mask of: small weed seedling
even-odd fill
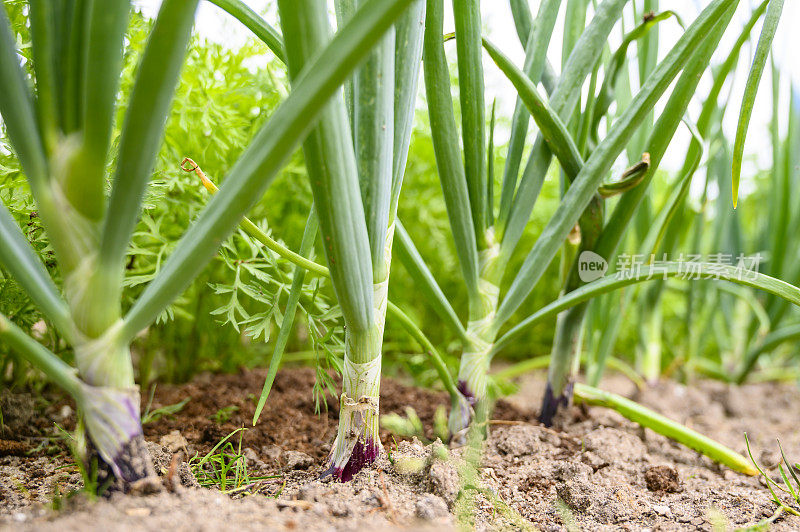
[[[213,420],[218,424],[221,425],[229,420],[233,414],[239,410],[239,407],[235,405],[230,405],[219,409],[211,418]]]
[[[416,437],[422,442],[426,444],[431,443],[431,440],[426,437],[424,427],[420,418],[412,407],[405,407],[406,417],[396,413],[385,414],[381,416],[381,426],[395,435],[402,437]],[[448,440],[447,421],[447,416],[445,406],[441,405],[435,410],[433,422],[434,438],[437,438],[444,442]]]
[[[771,519],[776,519],[783,511],[800,517],[800,481],[797,474],[798,464],[793,465],[787,458],[779,441],[778,444],[781,454],[782,460],[777,467],[783,481],[783,485],[776,482],[764,471],[754,458],[750,448],[749,440],[745,432],[745,438],[748,454],[751,460],[763,479],[771,494],[773,501],[778,507],[778,509]],[[786,504],[777,494],[776,489],[790,495],[794,503]]]
[[[224,493],[230,494],[239,493],[252,494],[256,492],[264,481],[280,478],[280,475],[252,476],[247,466],[247,460],[242,451],[242,439],[245,429],[243,427],[235,430],[223,439],[202,458],[197,454],[189,460],[189,469],[202,487],[215,487]],[[236,446],[229,440],[238,433],[239,439]]]
[[[162,416],[171,416],[181,411],[192,398],[188,397],[176,403],[157,408],[151,410],[155,389],[155,384],[151,389],[150,395],[146,409],[141,419],[142,425],[158,421]]]
[[[89,501],[93,501],[104,494],[114,480],[109,478],[101,484],[98,479],[98,460],[96,456],[91,456],[87,461],[86,444],[86,440],[80,437],[83,434],[82,421],[74,435],[56,423],[54,424],[57,429],[60,436],[67,445],[76,467],[77,467],[83,479],[84,485],[82,490]],[[67,497],[72,497],[81,491],[75,491],[67,494]]]

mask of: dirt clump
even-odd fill
[[[2,424],[0,424],[0,436],[8,436],[24,432],[35,415],[34,402],[32,395],[28,393],[9,393],[4,391],[0,396],[0,411],[2,414]]]
[[[645,473],[645,482],[648,489],[656,492],[660,491],[670,493],[676,493],[682,489],[677,471],[672,467],[665,465],[659,466],[653,466],[647,469]]]
[[[0,456],[24,456],[28,449],[28,445],[22,442],[10,440],[0,440]]]

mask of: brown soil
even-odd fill
[[[328,529],[453,528],[459,523],[471,523],[480,529],[539,528],[558,531],[576,526],[588,530],[607,529],[710,530],[718,525],[730,528],[753,524],[776,511],[768,492],[757,480],[722,468],[692,451],[627,421],[616,413],[598,408],[572,408],[560,430],[545,429],[533,421],[543,385],[539,374],[525,378],[519,393],[497,404],[490,439],[484,449],[478,481],[464,488],[464,449],[451,450],[447,458],[442,446],[395,440],[383,433],[384,445],[393,457],[343,485],[316,480],[336,429],[338,403],[330,400],[327,413],[316,415],[312,389],[314,372],[307,369],[281,370],[258,425],[249,426],[264,377],[263,371],[246,371],[236,375],[204,375],[183,386],[159,386],[151,410],[191,398],[182,411],[144,426],[158,472],[187,486],[145,497],[116,495],[94,503],[63,495],[81,486],[80,475],[53,429],[53,421],[70,428],[73,411],[64,400],[35,405],[29,395],[7,395],[3,398],[4,431],[0,435],[0,530],[116,530],[172,528],[181,530],[252,529]],[[716,382],[700,382],[689,388],[668,382],[639,394],[625,380],[612,378],[603,387],[632,397],[744,453],[743,433],[747,430],[760,463],[774,468],[780,460],[774,438],[779,437],[788,456],[800,459],[800,434],[795,427],[800,415],[800,392],[795,386],[768,384],[731,388]],[[252,476],[281,475],[277,478],[258,481],[231,496],[197,486],[185,463],[186,457],[204,456],[218,441],[242,426],[248,427],[240,441]],[[437,406],[448,403],[446,394],[409,387],[388,378],[382,382],[381,411],[403,413],[412,405],[432,438],[432,419]],[[775,521],[774,530],[800,529],[800,519],[789,516]],[[63,509],[51,511],[54,499]]]
[[[265,380],[265,371],[244,371],[234,375],[202,375],[187,384],[179,386],[161,386],[157,388],[151,409],[180,402],[188,397],[190,400],[177,416],[164,417],[153,423],[145,425],[145,437],[153,441],[174,430],[180,430],[191,446],[190,451],[207,452],[221,439],[241,426],[247,427],[241,445],[269,455],[265,447],[278,446],[310,455],[317,462],[322,461],[327,455],[336,432],[339,409],[338,401],[328,397],[327,405],[320,403],[321,415],[317,415],[312,389],[315,377],[312,369],[302,368],[282,371],[277,376],[266,405],[256,426],[252,426],[255,404]],[[433,439],[433,415],[439,405],[450,405],[446,393],[426,390],[404,385],[393,379],[382,379],[380,405],[382,413],[396,413],[405,415],[405,407],[411,404],[426,427],[426,438]],[[530,415],[526,415],[505,401],[500,401],[494,415],[497,419],[514,420],[532,420]],[[221,423],[213,417],[223,409],[230,417]],[[383,430],[382,437],[384,445],[392,443],[390,434]]]

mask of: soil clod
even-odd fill
[[[645,480],[647,487],[650,491],[659,492],[675,493],[681,490],[681,485],[677,471],[672,467],[665,465],[661,465],[648,468],[645,473]]]

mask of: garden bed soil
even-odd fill
[[[82,486],[81,477],[53,423],[71,429],[75,417],[68,401],[57,398],[37,402],[26,394],[4,394],[0,447],[0,529],[52,531],[158,529],[187,530],[241,529],[374,530],[401,528],[448,530],[467,523],[482,529],[517,529],[529,526],[546,530],[582,529],[587,530],[706,530],[752,524],[771,516],[776,508],[759,479],[737,474],[606,409],[572,407],[555,431],[536,424],[535,415],[544,385],[541,374],[525,377],[519,393],[498,403],[476,481],[470,480],[465,448],[445,452],[443,445],[396,439],[383,432],[383,442],[393,461],[383,457],[375,468],[362,472],[350,483],[340,484],[317,480],[337,427],[338,403],[328,400],[328,410],[317,416],[312,391],[315,373],[309,369],[281,370],[258,425],[251,427],[254,403],[264,381],[264,371],[243,371],[236,375],[201,375],[186,385],[157,387],[150,410],[191,398],[180,412],[145,425],[145,433],[158,470],[173,489],[145,497],[118,494],[90,503],[83,494],[66,495]],[[779,438],[788,456],[800,460],[800,391],[794,385],[766,383],[735,388],[716,382],[698,382],[688,388],[669,381],[639,393],[624,379],[612,377],[602,387],[627,395],[744,453],[744,431],[748,433],[758,461],[773,468],[780,461],[775,438]],[[273,479],[261,480],[233,495],[197,485],[186,464],[187,457],[204,456],[221,439],[242,426],[241,447],[252,476],[280,475]],[[409,404],[417,411],[431,440],[435,408],[448,402],[445,394],[406,386],[392,379],[382,380],[381,411],[403,413]],[[800,517],[781,517],[772,525],[775,530],[800,530]],[[239,433],[230,440],[239,446]]]

